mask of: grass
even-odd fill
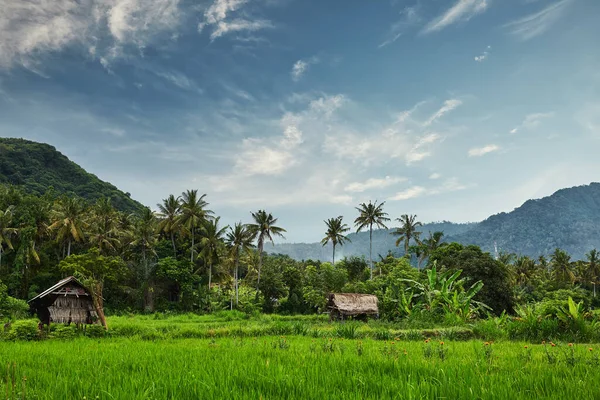
[[[507,399],[594,398],[597,394],[597,382],[600,377],[597,347],[589,352],[589,345],[527,345],[523,343],[507,342],[486,345],[480,341],[446,342],[442,345],[439,340],[406,342],[325,338],[267,336],[254,338],[177,339],[146,341],[129,338],[90,339],[80,338],[68,341],[14,342],[0,343],[0,355],[5,371],[0,370],[0,399],[209,399],[220,398],[243,399],[337,399],[396,398],[400,399],[443,398],[453,399],[466,398]]]

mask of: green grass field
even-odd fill
[[[504,341],[486,345],[482,340],[455,341],[436,338],[427,343],[423,340],[406,340],[343,339],[339,326],[331,326],[320,318],[292,320],[231,320],[231,316],[181,316],[163,320],[152,317],[113,317],[110,322],[114,330],[129,329],[134,332],[138,324],[154,331],[200,332],[201,328],[213,332],[208,338],[143,337],[148,331],[125,337],[54,339],[42,341],[0,341],[0,399],[273,399],[375,399],[386,398],[409,399],[587,399],[600,398],[598,383],[600,376],[600,347],[595,345],[557,343],[556,347]],[[259,330],[261,323],[296,325],[300,322],[309,329],[303,335],[265,336],[235,335],[235,329]],[[363,324],[350,331],[365,332],[373,328]],[[316,327],[324,333],[314,339],[309,333]],[[221,329],[231,329],[222,338],[217,333]]]

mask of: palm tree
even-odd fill
[[[600,275],[600,263],[599,261],[600,257],[600,253],[596,249],[592,249],[586,256],[588,261],[588,265],[586,271],[586,277],[589,281],[594,283],[594,285],[596,284]]]
[[[397,248],[400,244],[400,243],[404,242],[404,246],[405,254],[409,254],[410,240],[413,239],[419,244],[419,237],[421,233],[417,231],[417,227],[422,226],[421,222],[416,221],[417,216],[405,214],[395,220],[401,222],[401,226],[396,229],[392,234],[399,236],[395,244]]]
[[[177,254],[175,242],[175,234],[178,230],[180,226],[179,223],[179,216],[181,212],[181,206],[180,197],[176,197],[173,195],[169,195],[169,197],[163,200],[163,204],[157,204],[159,211],[159,216],[161,219],[158,225],[159,232],[169,235],[171,240],[175,258]]]
[[[92,210],[92,214],[90,227],[89,242],[98,248],[101,254],[103,254],[107,251],[115,252],[119,243],[119,233],[117,223],[117,214],[111,203],[110,199],[106,198],[102,198],[97,201]]]
[[[60,242],[67,240],[67,256],[71,255],[71,247],[72,241],[79,242],[83,241],[85,237],[83,230],[86,226],[86,211],[82,200],[76,198],[64,197],[58,201],[52,213],[52,219],[54,222],[47,228],[50,230],[56,230],[57,240]]]
[[[219,223],[220,217],[216,217],[214,220],[205,222],[202,228],[202,237],[199,244],[202,246],[202,254],[209,267],[209,276],[208,287],[210,292],[212,277],[212,269],[213,263],[218,254],[218,250],[223,241],[223,236],[228,227],[219,228]]]
[[[442,231],[437,231],[432,234],[430,231],[428,237],[422,241],[423,245],[424,245],[427,256],[431,255],[434,251],[446,244],[442,241],[444,234]]]
[[[1,268],[2,256],[4,244],[10,249],[12,250],[13,248],[11,237],[17,233],[17,229],[13,225],[13,213],[14,207],[10,206],[4,211],[0,210],[0,270]]]
[[[557,281],[562,282],[567,282],[572,283],[575,277],[570,264],[570,255],[563,250],[557,248],[551,256],[551,262]]]
[[[253,246],[254,235],[247,227],[240,222],[235,224],[233,228],[229,226],[229,231],[227,234],[225,241],[234,260],[234,280],[236,303],[236,308],[239,302],[238,295],[239,269],[240,252],[244,252],[248,253]]]
[[[248,228],[257,240],[257,244],[259,255],[257,290],[259,286],[263,255],[263,251],[265,239],[267,239],[273,243],[273,236],[277,236],[283,238],[285,238],[283,234],[286,230],[275,225],[278,219],[273,217],[272,214],[263,210],[259,210],[256,212],[251,213],[254,223],[248,224]]]
[[[343,233],[350,231],[350,227],[346,224],[341,222],[344,217],[340,216],[336,218],[331,218],[324,221],[327,227],[326,236],[322,239],[321,244],[324,246],[331,241],[333,248],[333,265],[335,265],[335,253],[336,245],[344,246],[345,241],[351,241]]]
[[[372,245],[372,235],[373,225],[381,229],[387,229],[387,226],[383,223],[390,220],[387,216],[388,214],[383,211],[384,202],[378,205],[376,200],[373,204],[370,200],[369,203],[362,203],[355,209],[359,211],[359,215],[354,222],[357,227],[357,233],[369,226],[370,247],[369,250],[370,270],[371,280],[373,276]]]
[[[156,256],[155,250],[158,238],[157,229],[157,220],[155,214],[149,208],[145,207],[139,215],[135,223],[133,241],[130,245],[141,248],[142,264],[142,278],[145,294],[144,298],[145,308],[150,311],[154,311],[154,299],[153,294],[154,290],[152,280],[152,269],[149,263],[149,256]]]
[[[515,261],[513,265],[513,271],[515,283],[518,285],[524,285],[528,283],[534,277],[536,270],[536,264],[534,260],[527,256],[518,256]]]
[[[208,210],[205,207],[209,204],[204,200],[206,193],[199,197],[198,196],[198,190],[188,190],[182,193],[181,214],[179,217],[179,223],[186,228],[191,236],[190,262],[194,264],[194,255],[195,237],[196,229],[207,219],[212,215],[212,211]]]

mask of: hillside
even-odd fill
[[[449,222],[426,224],[421,229],[425,234],[429,231],[443,231],[447,242],[454,241],[465,244],[475,244],[492,253],[496,242],[499,251],[509,252],[536,257],[549,254],[557,247],[565,250],[572,255],[573,259],[584,259],[587,252],[594,248],[600,249],[600,183],[592,183],[588,185],[559,190],[552,195],[538,200],[530,200],[511,212],[496,214],[479,223],[467,224],[455,224]],[[317,243],[280,244],[266,248],[269,252],[286,254],[296,259],[310,259],[331,260],[331,246],[324,247]],[[368,257],[369,241],[368,231],[349,235],[352,242],[337,250],[338,259],[344,256],[356,255]],[[397,255],[403,251],[394,246],[395,238],[386,229],[373,232],[373,256],[384,255],[390,250]]]
[[[103,181],[94,175],[87,172],[58,151],[53,146],[21,139],[0,138],[0,184],[10,184],[21,187],[28,192],[40,195],[52,186],[58,193],[71,193],[91,201],[104,197],[109,197],[116,208],[123,211],[132,212],[139,210],[143,205],[130,198],[128,194],[121,191],[111,184]]]
[[[449,240],[479,245],[485,250],[492,251],[496,241],[499,251],[512,252],[536,257],[543,254],[548,254],[558,247],[567,251],[575,259],[584,259],[586,253],[595,248],[600,249],[600,183],[592,183],[588,185],[559,190],[550,196],[536,200],[530,200],[509,213],[502,213],[492,216],[478,224],[472,229],[463,233],[449,236]]]

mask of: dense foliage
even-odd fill
[[[142,205],[129,197],[128,193],[124,193],[109,183],[102,181],[94,175],[87,172],[49,145],[20,139],[0,138],[0,184],[9,184],[21,187],[27,192],[42,196],[49,188],[53,188],[57,194],[63,194],[76,195],[90,201],[94,201],[103,197],[111,199],[112,203],[117,209],[128,212],[134,212],[141,209]]]

